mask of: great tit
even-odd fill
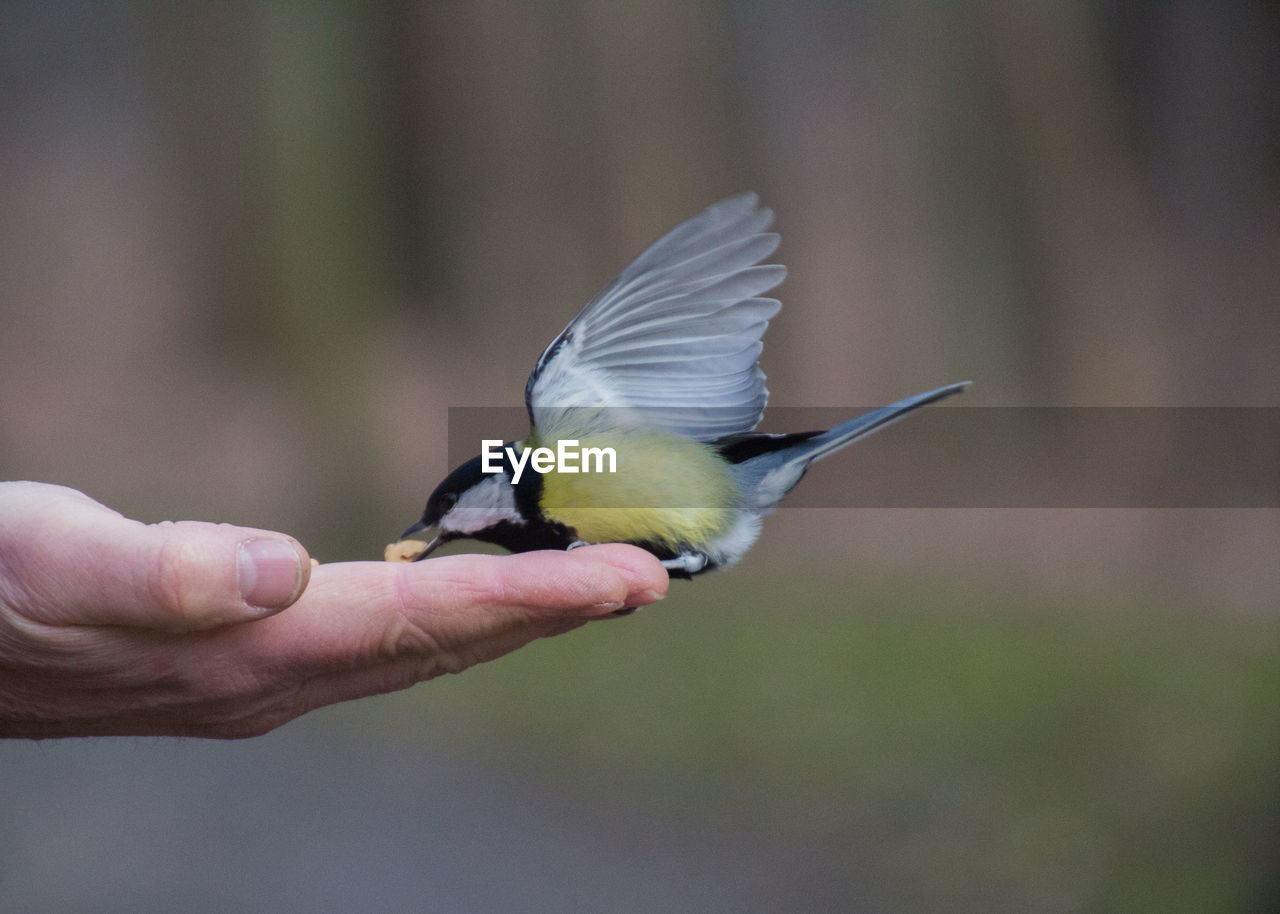
[[[776,250],[780,236],[767,231],[774,215],[751,193],[720,202],[661,237],[589,303],[545,349],[526,383],[525,399],[531,425],[527,438],[468,461],[449,474],[431,494],[421,519],[402,534],[402,540],[429,529],[437,532],[413,560],[423,559],[444,542],[468,537],[518,552],[609,542],[631,543],[655,554],[673,577],[686,577],[737,563],[759,536],[762,521],[800,480],[809,465],[921,407],[962,391],[967,381],[913,396],[822,431],[781,434],[755,433],[769,395],[758,363],[764,331],[781,307],[779,301],[761,296],[784,280],[784,266],[760,264]],[[528,458],[555,453],[564,442],[597,449],[596,470]],[[602,466],[606,447],[614,450],[613,472]]]

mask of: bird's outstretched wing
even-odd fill
[[[774,215],[752,193],[719,202],[660,238],[590,302],[543,352],[526,384],[526,405],[535,428],[554,428],[566,408],[620,409],[628,411],[627,423],[640,422],[704,442],[749,431],[759,423],[768,395],[758,361],[763,333],[781,306],[778,301],[760,296],[784,280],[784,266],[759,264],[777,249],[779,236],[766,231]]]

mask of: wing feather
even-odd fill
[[[627,421],[642,421],[703,442],[750,431],[759,423],[769,393],[758,365],[764,331],[781,306],[776,300],[762,296],[785,278],[785,267],[761,264],[779,245],[779,236],[767,231],[774,215],[751,193],[718,203],[664,235],[605,287],[545,350],[526,384],[526,403],[533,426],[545,429],[572,407],[617,407],[633,413]]]

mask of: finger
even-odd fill
[[[314,707],[400,688],[506,654],[534,640],[567,632],[623,604],[648,602],[654,589],[665,589],[665,572],[651,556],[625,546],[570,553],[539,553],[513,557],[459,556],[417,564],[345,563],[320,566],[303,597],[291,612],[256,622],[167,640],[165,667],[182,687],[168,707],[153,706],[137,732],[185,733],[190,735],[245,736],[259,734]],[[116,722],[110,732],[129,732]]]
[[[7,555],[19,557],[5,570],[19,582],[24,612],[41,621],[53,624],[120,625],[178,631],[212,627],[266,616],[293,603],[306,585],[311,565],[303,547],[285,534],[228,525],[188,522],[147,525],[125,518],[78,493],[64,498],[46,499],[18,525],[6,525]]]
[[[609,546],[563,552],[537,552],[511,556],[457,555],[416,563],[341,563],[318,566],[304,596],[290,613],[253,626],[223,633],[254,658],[248,662],[263,670],[288,665],[296,675],[365,665],[405,657],[428,657],[442,665],[442,671],[453,671],[501,655],[534,639],[579,622],[607,616],[623,606],[647,604],[666,589],[666,574],[657,560],[637,548]]]
[[[667,574],[656,559],[644,551],[629,546],[615,545],[584,548],[570,552],[544,551],[507,556],[460,555],[438,560],[430,575],[405,577],[401,593],[407,604],[433,605],[437,621],[445,621],[458,612],[465,617],[476,600],[494,603],[500,617],[515,620],[571,614],[590,618],[606,614],[628,605],[643,605],[660,599],[667,586]]]
[[[669,585],[668,573],[657,558],[647,551],[624,544],[601,544],[583,547],[563,554],[575,559],[608,562],[623,578],[628,587],[627,606],[641,606],[655,602],[666,595]]]

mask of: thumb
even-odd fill
[[[15,515],[0,504],[0,513],[8,514],[0,530],[0,573],[19,584],[21,611],[50,624],[100,624],[175,630],[201,629],[262,617],[291,605],[305,588],[311,570],[307,553],[297,541],[285,534],[221,524],[184,522],[147,525],[126,518],[75,491],[40,485],[38,496]]]

